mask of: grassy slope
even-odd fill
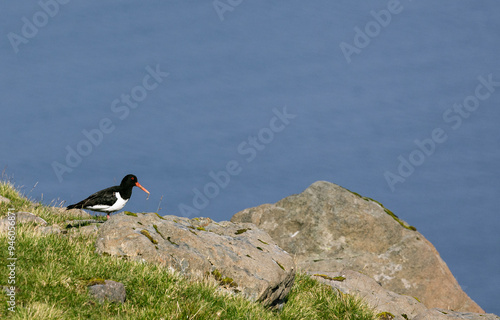
[[[17,291],[16,296],[16,313],[7,310],[7,297],[3,290],[0,294],[0,318],[21,319],[309,319],[374,319],[373,313],[359,300],[347,295],[341,294],[303,274],[298,274],[287,302],[281,311],[272,311],[239,296],[226,293],[211,279],[189,280],[172,271],[147,263],[132,262],[118,257],[100,256],[94,252],[95,236],[71,235],[41,235],[34,226],[17,226],[16,255],[17,259],[16,280]],[[23,197],[11,184],[0,182],[0,195],[8,198],[13,202],[0,204],[0,217],[6,215],[9,208],[14,207],[18,211],[28,211],[40,216],[51,224],[59,223],[69,218],[63,210],[34,203]],[[99,304],[89,297],[87,291],[87,282],[95,278],[109,279],[125,283],[128,298],[124,304],[105,303]],[[0,235],[0,287],[7,284],[8,271],[7,266],[8,247],[6,235]]]

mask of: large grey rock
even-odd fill
[[[438,307],[462,311],[485,312],[463,292],[456,280],[432,244],[420,233],[375,201],[361,196],[332,183],[320,181],[313,184],[302,193],[285,198],[274,204],[267,204],[244,210],[234,215],[231,221],[253,223],[270,234],[281,248],[294,255],[299,268],[308,271],[334,272],[341,270],[353,270],[361,272],[373,278],[386,289],[402,294],[417,297],[429,308]]]
[[[120,213],[111,217],[99,230],[96,244],[97,252],[120,256],[126,256],[132,259],[144,260],[173,268],[186,275],[205,276],[213,276],[223,287],[240,292],[253,301],[260,301],[266,305],[276,304],[285,298],[292,286],[296,270],[292,257],[276,245],[269,235],[252,224],[236,223],[225,221],[217,223],[207,218],[198,218],[190,219],[173,216],[160,217],[155,213],[139,214],[127,213]]]
[[[105,280],[104,283],[95,284],[88,287],[89,295],[97,300],[101,303],[104,303],[107,299],[107,301],[121,303],[125,302],[126,296],[126,292],[125,287],[122,283],[109,280]]]
[[[0,197],[0,203],[10,203],[11,201],[11,200],[5,197],[1,196]]]

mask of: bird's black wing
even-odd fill
[[[102,190],[95,193],[91,195],[85,199],[75,204],[67,206],[67,210],[76,208],[81,209],[87,207],[91,207],[97,205],[107,205],[111,206],[115,203],[116,199],[114,194],[120,190],[119,186],[114,186]]]

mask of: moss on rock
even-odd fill
[[[339,281],[341,282],[345,280],[346,278],[342,276],[331,277],[324,274],[316,274],[312,275],[315,276],[323,278],[329,280],[335,281]]]
[[[247,231],[252,229],[249,228],[245,228],[247,229],[239,229],[234,233],[237,235],[247,232]]]
[[[86,284],[86,286],[100,285],[104,285],[105,284],[105,280],[101,278],[93,278],[89,280],[88,280]]]
[[[148,238],[153,244],[158,244],[158,241],[153,238],[147,230],[143,229],[142,231],[141,229],[141,234],[142,234]]]
[[[379,320],[390,320],[395,319],[395,317],[392,313],[388,312],[381,312],[376,315],[376,319]]]

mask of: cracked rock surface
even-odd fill
[[[214,277],[223,287],[236,292],[240,292],[253,301],[260,301],[265,305],[273,305],[281,303],[291,289],[296,271],[295,264],[291,256],[279,247],[266,232],[249,223],[236,223],[225,221],[217,223],[208,218],[198,218],[190,219],[174,216],[161,217],[155,213],[135,213],[123,212],[113,216],[101,226],[98,232],[96,244],[97,252],[143,260],[173,268],[187,275]]]

